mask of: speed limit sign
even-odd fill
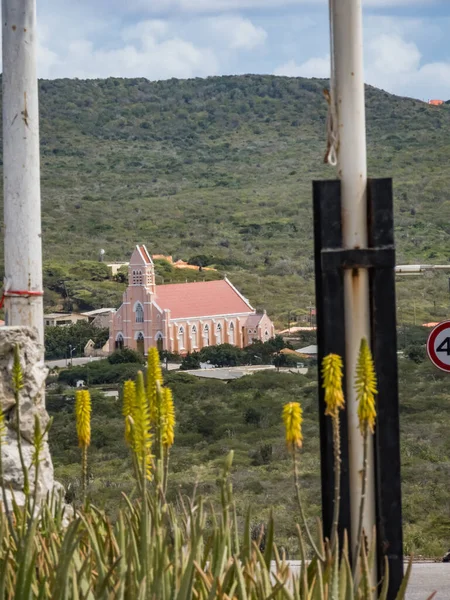
[[[444,321],[437,325],[430,334],[427,343],[427,352],[430,359],[437,368],[450,373],[450,321]]]

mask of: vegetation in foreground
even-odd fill
[[[234,467],[231,474],[238,518],[243,520],[248,504],[254,507],[253,526],[268,521],[269,506],[273,506],[277,519],[277,540],[291,558],[299,554],[295,525],[295,499],[289,491],[289,463],[284,448],[279,417],[282,406],[292,399],[301,399],[303,411],[303,431],[308,442],[303,449],[300,468],[305,508],[310,524],[320,513],[319,442],[317,406],[317,381],[315,367],[306,375],[265,371],[226,383],[215,380],[202,380],[183,373],[170,372],[164,375],[177,400],[177,442],[171,452],[171,476],[167,493],[168,499],[175,500],[179,492],[190,496],[195,488],[206,498],[218,503],[219,498],[216,486],[217,472],[229,451],[234,450]],[[450,460],[450,406],[446,374],[439,372],[426,361],[420,363],[405,357],[399,360],[401,418],[404,533],[406,554],[440,559],[450,546],[447,473]],[[123,425],[120,415],[120,401],[93,388],[92,442],[90,452],[89,493],[95,504],[105,507],[111,515],[117,514],[120,491],[130,493],[133,487],[131,463],[123,439]],[[80,498],[77,440],[73,426],[74,390],[52,386],[47,395],[47,407],[54,420],[50,440],[57,478],[67,486],[69,497]],[[414,357],[423,352],[424,332],[421,328],[400,331],[399,339]],[[130,364],[128,377],[134,377],[140,365]]]
[[[186,501],[180,495],[178,507],[167,502],[165,494],[168,480],[170,450],[174,442],[175,415],[171,389],[163,386],[158,353],[153,349],[149,355],[146,381],[141,370],[135,382],[127,381],[124,387],[122,412],[125,419],[125,440],[131,451],[137,499],[126,498],[115,523],[86,500],[66,529],[62,525],[63,512],[59,501],[47,502],[35,514],[37,494],[28,491],[29,471],[22,459],[26,498],[24,507],[5,505],[1,513],[0,598],[125,598],[226,599],[259,600],[270,597],[275,600],[350,599],[371,600],[376,595],[381,600],[386,600],[389,578],[387,563],[385,576],[379,584],[373,577],[375,543],[367,550],[361,525],[352,569],[349,562],[347,540],[340,551],[337,533],[337,516],[339,512],[339,489],[335,490],[335,518],[330,540],[323,540],[319,521],[317,536],[313,536],[305,519],[298,476],[298,451],[303,442],[301,405],[297,402],[288,402],[283,409],[286,443],[293,460],[295,486],[301,523],[297,528],[302,565],[299,574],[291,574],[284,552],[278,551],[274,539],[274,519],[270,517],[267,528],[260,527],[258,536],[252,538],[249,509],[245,520],[244,535],[240,537],[231,483],[228,476],[232,463],[232,453],[228,456],[220,483],[222,511],[206,510],[201,497]],[[358,397],[360,428],[367,449],[368,431],[374,428],[376,383],[368,345],[363,339],[355,379]],[[91,398],[87,389],[76,393],[76,427],[81,456],[82,492],[85,499],[88,485],[88,450],[91,440]],[[331,354],[324,362],[323,371],[327,413],[333,421],[334,432],[339,430],[339,412],[344,404],[342,388],[342,360]],[[32,466],[37,481],[43,435],[36,417]],[[20,361],[16,350],[12,374],[18,415],[19,391],[22,385]],[[411,561],[396,599],[404,600],[411,566]],[[302,528],[313,550],[313,557],[308,565]],[[335,439],[336,474],[339,481],[339,445]],[[366,468],[363,462],[362,481],[362,499],[366,478]],[[1,433],[8,426],[1,418]],[[360,507],[361,523],[364,507],[363,499]]]

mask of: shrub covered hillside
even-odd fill
[[[44,255],[55,267],[81,260],[97,260],[100,247],[106,249],[106,260],[127,260],[134,243],[144,242],[153,253],[166,253],[188,260],[201,256],[227,274],[259,309],[264,307],[286,328],[289,310],[304,311],[313,297],[311,182],[314,178],[335,178],[334,170],[324,167],[326,103],[322,91],[326,81],[258,76],[238,76],[152,82],[143,79],[67,80],[40,82],[43,220]],[[398,262],[443,262],[449,260],[450,182],[446,158],[449,154],[450,106],[433,107],[416,100],[399,98],[369,87],[367,91],[368,153],[371,176],[394,176]],[[104,281],[91,282],[83,273],[69,275],[84,284],[69,284],[68,295],[75,305],[99,307],[120,301],[120,290]],[[446,304],[447,281],[444,276],[432,286],[432,299],[410,280],[404,302],[400,297],[406,318],[412,321],[410,285],[417,296],[417,318],[434,319]],[[53,302],[68,300],[63,286],[54,283],[58,295]],[[65,272],[57,281],[66,280]]]

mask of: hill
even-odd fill
[[[258,308],[266,307],[280,325],[287,326],[288,311],[304,315],[313,295],[311,181],[316,178],[335,178],[335,170],[324,165],[326,104],[322,91],[327,81],[251,75],[151,82],[144,79],[60,80],[40,81],[43,224],[44,259],[61,264],[97,259],[99,248],[105,248],[107,260],[126,260],[135,242],[144,242],[152,252],[171,254],[187,260],[200,254],[227,273]],[[367,87],[368,158],[370,176],[394,176],[398,262],[444,262],[449,260],[450,204],[447,159],[450,148],[450,106],[433,107],[416,100],[401,98]],[[405,319],[412,320],[411,291],[418,296],[418,319],[432,320],[447,307],[447,279],[441,275],[426,284],[432,289],[433,302],[422,296],[423,285],[411,282],[400,299]],[[60,298],[49,295],[48,306],[56,306]],[[99,297],[90,303],[95,307],[102,303]],[[116,289],[112,298],[121,297]]]

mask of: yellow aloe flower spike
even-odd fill
[[[151,453],[152,439],[152,435],[150,431],[150,414],[149,407],[145,391],[143,374],[140,370],[137,374],[136,393],[136,404],[134,414],[135,429],[134,438],[134,450],[137,456],[140,465],[144,465],[146,477],[151,480],[151,463],[152,457]]]
[[[129,380],[124,383],[123,392],[123,406],[122,413],[125,419],[125,440],[128,445],[132,445],[132,433],[131,428],[130,417],[134,419],[134,413],[136,405],[136,387],[135,382]]]
[[[373,434],[376,418],[375,397],[377,393],[377,384],[375,370],[371,352],[366,339],[362,338],[356,369],[355,386],[357,395],[359,424],[362,434],[369,429]]]
[[[6,435],[6,427],[4,414],[3,410],[0,409],[0,447],[3,443]]]
[[[174,441],[175,413],[172,392],[169,388],[162,388],[162,392],[163,398],[161,410],[162,440],[163,447],[168,449],[173,445]]]
[[[302,414],[302,410],[300,404],[296,402],[292,402],[285,405],[283,409],[282,416],[285,428],[286,436],[286,442],[289,449],[293,451],[297,448],[301,448],[303,438],[301,428],[303,419]]]
[[[325,397],[326,409],[325,414],[332,417],[337,415],[338,411],[343,408],[345,403],[342,385],[343,372],[342,371],[343,365],[341,357],[336,354],[330,354],[323,358],[322,365],[323,387],[325,390]]]
[[[90,446],[91,432],[90,418],[91,412],[91,400],[89,390],[81,390],[76,392],[75,396],[76,398],[75,408],[76,418],[76,426],[79,444],[79,448],[86,448]]]
[[[150,348],[148,352],[147,369],[147,393],[150,409],[150,418],[152,426],[156,426],[158,421],[157,398],[156,387],[158,382],[162,385],[163,378],[160,363],[159,351],[155,348]]]
[[[16,394],[23,388],[23,375],[22,368],[20,362],[19,346],[17,344],[14,349],[14,358],[12,372],[12,377],[13,387]]]

